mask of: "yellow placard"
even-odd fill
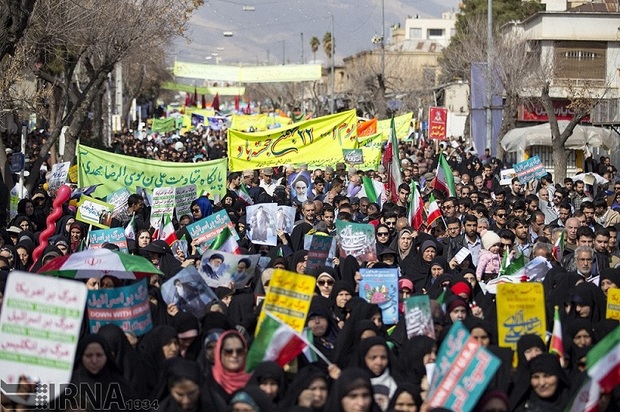
[[[68,169],[68,173],[69,181],[73,183],[76,183],[78,180],[78,168],[77,164],[75,164]]]
[[[410,124],[414,113],[410,112],[393,118],[394,120],[397,139],[405,139],[409,136]],[[390,137],[391,127],[391,119],[385,119],[377,121],[377,132],[382,133],[383,137],[383,141],[387,141]]]
[[[620,320],[620,288],[611,288],[613,289],[608,289],[607,293],[607,297],[606,318],[611,319]]]
[[[342,149],[355,149],[357,145],[357,121],[355,110],[331,115],[305,121],[274,130],[254,133],[246,133],[234,130],[228,130],[228,149],[229,171],[238,171],[291,164],[307,163],[311,167],[323,167],[330,166],[334,167],[336,163],[344,161]]]
[[[269,129],[274,129],[292,124],[292,119],[282,116],[271,116],[267,114],[247,115],[239,115],[233,114],[231,118],[231,124],[230,129],[240,131],[248,131],[252,129],[255,131],[265,131]]]
[[[522,335],[529,334],[535,334],[540,336],[544,341],[546,332],[546,321],[543,284],[535,282],[513,284],[507,283],[499,284],[497,290],[497,319],[499,340],[498,344],[502,347],[509,347],[516,351],[517,342]]]
[[[312,276],[300,274],[276,268],[269,282],[269,288],[265,298],[259,319],[258,324],[260,326],[265,316],[265,311],[269,311],[286,324],[290,326],[297,332],[301,333],[304,327],[315,287],[316,279]],[[259,327],[257,327],[255,335],[258,335]]]

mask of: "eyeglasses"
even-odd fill
[[[324,285],[330,286],[334,285],[334,281],[332,280],[318,280],[317,283],[320,286],[326,286]]]
[[[562,200],[563,198],[563,196],[553,196],[554,199],[558,199]]]
[[[245,354],[245,348],[233,348],[231,349],[226,348],[222,349],[223,353],[227,356],[231,356],[235,355],[237,356],[241,356]]]
[[[387,236],[390,234],[387,232],[379,232],[378,231],[377,236]]]
[[[508,216],[505,214],[497,214],[497,217],[500,218],[505,218]]]
[[[396,222],[388,221],[387,220],[385,224],[388,226],[395,226],[396,224]]]

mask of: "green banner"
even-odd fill
[[[79,144],[77,149],[78,159],[78,186],[83,187],[91,185],[100,184],[92,196],[97,197],[102,197],[124,187],[134,193],[137,185],[152,192],[153,188],[160,187],[177,187],[195,184],[198,193],[207,192],[212,200],[215,195],[223,196],[226,191],[226,159],[194,163],[180,163],[151,160],[116,154],[96,149]]]
[[[167,118],[163,119],[152,119],[151,131],[158,133],[162,133],[171,132],[176,130],[176,122],[174,118]]]

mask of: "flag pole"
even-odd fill
[[[322,360],[329,366],[332,362],[310,342],[301,334],[299,333],[287,324],[283,322],[269,311],[265,311],[265,314],[270,317],[282,324],[285,325],[301,340]]]

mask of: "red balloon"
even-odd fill
[[[70,199],[72,191],[68,185],[62,185],[57,191],[56,197],[53,202],[53,207],[52,211],[48,216],[46,220],[46,229],[41,232],[39,236],[39,244],[32,253],[34,263],[40,258],[43,251],[48,245],[48,239],[55,231],[56,227],[56,223],[62,215],[62,205]]]

